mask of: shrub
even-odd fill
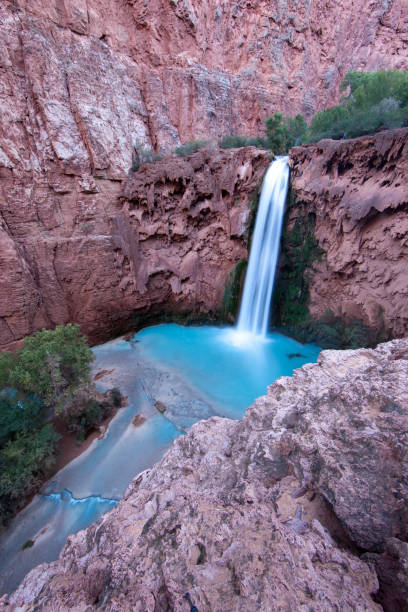
[[[25,497],[36,490],[54,464],[56,444],[59,438],[51,425],[45,425],[40,430],[18,435],[14,440],[9,440],[0,451],[0,506],[3,520],[24,503]]]
[[[119,389],[115,387],[110,390],[110,397],[112,402],[115,407],[120,407],[122,403],[122,395]]]
[[[75,412],[71,411],[66,415],[65,420],[70,431],[76,434],[78,439],[85,439],[86,435],[102,421],[104,417],[104,412],[102,404],[101,404],[93,398],[89,398],[84,402],[82,403],[79,410]]]
[[[303,116],[299,114],[294,117],[285,117],[280,113],[274,113],[274,115],[266,119],[267,142],[269,147],[275,155],[282,155],[287,153],[291,147],[301,143],[306,131],[307,125]]]
[[[380,129],[402,127],[408,125],[408,71],[401,72],[394,70],[383,71],[373,73],[356,71],[347,73],[341,87],[343,91],[348,90],[347,94],[340,105],[325,110],[318,113],[313,117],[305,137],[305,142],[314,142],[323,138],[339,139],[349,137],[354,137],[379,131]]]
[[[268,143],[266,139],[259,137],[249,137],[230,135],[225,137],[219,141],[219,147],[224,149],[235,148],[240,148],[250,146],[255,146],[261,148],[268,148]]]
[[[11,386],[25,393],[41,399],[46,406],[54,408],[57,414],[65,412],[67,404],[72,400],[79,388],[90,382],[90,365],[94,358],[93,354],[84,337],[80,334],[78,325],[69,324],[65,326],[58,326],[53,330],[43,330],[26,339],[23,347],[18,353],[17,358],[9,376]]]
[[[197,140],[195,141],[191,141],[187,143],[176,148],[175,151],[178,156],[182,157],[190,155],[196,152],[200,149],[205,147],[209,144],[209,140]]]
[[[10,375],[13,368],[15,364],[15,356],[12,354],[4,352],[0,352],[0,390],[10,385]]]
[[[34,398],[25,397],[18,394],[7,393],[3,392],[0,396],[0,447],[6,443],[9,439],[14,438],[16,435],[25,434],[37,429],[41,426],[44,414],[44,405],[41,401]]]
[[[161,160],[162,156],[158,154],[154,151],[145,147],[141,144],[135,143],[134,148],[132,167],[132,171],[137,171],[141,166],[145,164],[150,163]]]

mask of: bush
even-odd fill
[[[94,358],[93,354],[84,337],[80,334],[78,325],[69,324],[65,326],[58,326],[53,330],[43,330],[26,339],[23,347],[18,353],[17,358],[9,374],[9,382],[11,386],[26,394],[41,398],[45,405],[55,409],[56,414],[64,413],[67,405],[75,395],[78,389],[90,382],[90,365]]]
[[[191,141],[183,145],[176,148],[175,151],[178,156],[182,157],[190,155],[205,147],[209,144],[209,140],[197,140],[195,141]]]
[[[143,165],[148,163],[152,163],[156,161],[160,161],[163,157],[154,151],[146,148],[142,144],[135,143],[134,148],[132,166],[132,171],[136,171]]]
[[[115,407],[120,407],[122,403],[122,395],[119,389],[115,387],[110,390],[110,397],[112,402]]]
[[[275,155],[282,155],[287,153],[291,147],[301,143],[306,131],[307,125],[303,116],[299,114],[294,117],[285,117],[280,113],[275,113],[273,116],[266,119],[267,142],[269,147]]]
[[[59,438],[51,425],[45,425],[40,430],[17,435],[14,440],[9,440],[0,451],[0,505],[3,519],[11,514],[24,503],[26,496],[34,493],[54,464],[56,444]]]
[[[25,434],[37,429],[42,425],[45,407],[41,401],[34,398],[25,397],[15,393],[7,393],[3,392],[0,396],[0,447],[4,445],[9,439],[15,438],[16,435]]]
[[[90,365],[94,357],[85,339],[79,332],[79,325],[58,326],[55,330],[43,330],[26,339],[23,347],[16,356],[0,352],[0,524],[14,513],[18,506],[23,504],[26,496],[36,491],[53,465],[56,445],[59,438],[51,424],[44,424],[44,420],[51,417],[53,412],[63,418],[70,430],[76,433],[78,438],[85,438],[86,434],[97,426],[112,410],[113,406],[119,406],[122,402],[122,396],[118,388],[111,389],[107,401],[98,402],[95,398],[95,387],[90,379]]]
[[[69,430],[77,435],[77,439],[85,439],[89,433],[93,430],[106,418],[107,418],[114,408],[120,407],[122,403],[122,394],[118,388],[113,388],[107,394],[108,400],[102,401],[98,401],[92,395],[87,392],[85,396],[78,398],[74,405],[73,404],[63,417]]]
[[[341,104],[318,113],[313,117],[305,137],[305,142],[310,143],[324,138],[343,139],[377,132],[381,129],[387,129],[408,126],[408,71],[401,72],[395,70],[381,71],[373,73],[356,71],[347,73],[341,87],[342,91],[349,90]]]
[[[225,137],[219,141],[219,147],[223,149],[236,148],[240,148],[249,146],[253,146],[261,148],[268,148],[268,143],[266,139],[259,137],[247,137],[230,135]]]
[[[16,359],[13,354],[4,352],[0,352],[0,390],[5,388],[10,385],[10,378],[11,372],[15,364]]]

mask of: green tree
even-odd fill
[[[25,397],[15,393],[13,394],[3,392],[0,396],[0,447],[5,444],[8,440],[20,434],[25,434],[37,429],[41,426],[44,414],[44,406],[42,402],[34,398]]]
[[[312,119],[305,138],[305,142],[314,142],[323,138],[337,138],[354,137],[365,134],[374,133],[381,129],[401,127],[408,125],[408,71],[384,70],[373,73],[367,73],[355,71],[347,73],[341,87],[345,94],[341,104],[317,113]]]
[[[287,134],[287,148],[288,150],[292,147],[301,143],[304,137],[307,128],[307,124],[304,118],[300,113],[294,117],[288,117],[284,119],[284,124],[286,128]]]
[[[299,114],[294,117],[285,117],[280,113],[276,112],[273,116],[266,119],[267,145],[272,150],[275,155],[286,154],[291,147],[301,143],[306,131],[307,125],[303,116]]]
[[[266,119],[266,128],[268,145],[275,155],[281,155],[287,152],[287,129],[283,122],[283,115],[276,111],[273,116]]]
[[[10,375],[13,368],[15,364],[15,357],[12,353],[0,352],[0,390],[5,388],[10,385]]]
[[[13,440],[9,440],[5,446],[0,450],[0,499],[2,508],[14,509],[16,503],[20,506],[25,496],[33,492],[54,465],[56,445],[59,437],[50,424],[46,425],[37,431],[19,435]]]
[[[90,364],[94,358],[93,354],[84,337],[80,334],[78,325],[69,324],[65,326],[57,326],[55,330],[43,330],[26,339],[10,375],[10,382],[13,387],[25,393],[42,399],[45,405],[54,408],[57,414],[64,412],[68,401],[74,396],[77,390],[90,383]]]

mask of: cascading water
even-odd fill
[[[289,176],[288,157],[279,157],[272,162],[268,169],[264,179],[259,205],[246,277],[237,328],[238,332],[265,337],[267,333],[273,287],[279,251],[282,223],[289,182]]]

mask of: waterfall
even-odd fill
[[[244,332],[265,337],[267,333],[273,287],[279,251],[282,223],[289,180],[288,157],[278,157],[270,165],[264,178],[250,254],[248,268],[246,274],[243,294],[237,328],[239,332]]]

